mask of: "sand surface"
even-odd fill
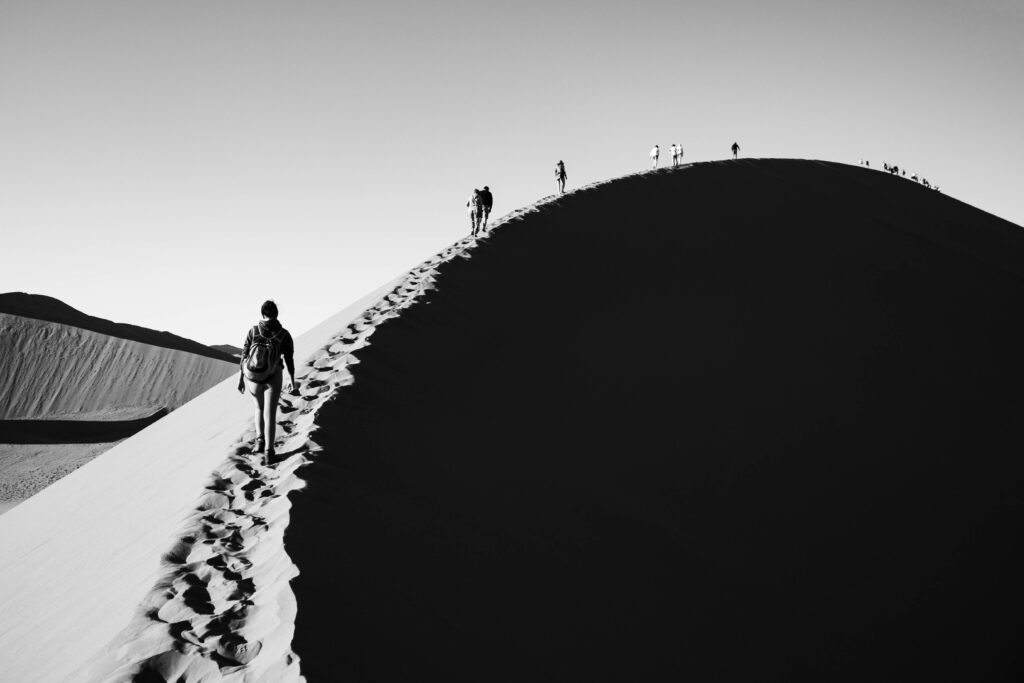
[[[119,442],[109,443],[38,444],[0,444],[0,515],[4,512],[90,461]]]

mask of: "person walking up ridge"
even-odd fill
[[[479,189],[474,189],[466,205],[468,207],[471,224],[471,235],[476,237],[482,223],[483,209],[483,199]]]
[[[484,186],[483,190],[480,193],[482,204],[483,217],[482,229],[486,230],[489,217],[493,204],[493,197],[488,186]]]
[[[294,342],[291,335],[278,321],[278,309],[275,301],[267,300],[261,306],[262,319],[250,329],[244,341],[240,366],[241,374],[238,387],[240,393],[247,391],[252,396],[255,408],[254,421],[256,436],[254,452],[265,451],[269,461],[275,455],[275,436],[278,402],[282,388],[283,378],[281,363],[282,357],[290,378],[288,390],[295,395],[299,392],[299,384],[295,377],[294,357]]]
[[[556,165],[555,172],[558,188],[558,193],[563,194],[565,190],[565,185],[567,176],[564,164],[562,160],[559,160]]]

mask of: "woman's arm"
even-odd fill
[[[299,384],[296,378],[294,362],[294,343],[290,333],[286,333],[287,337],[282,347],[282,354],[284,357],[285,365],[289,375],[290,381],[289,391],[293,393],[298,393],[299,389]]]
[[[247,333],[245,340],[243,344],[243,348],[239,364],[240,376],[239,375],[238,389],[240,393],[244,393],[245,389],[244,380],[244,366],[247,355],[253,339],[252,329],[250,328]]]

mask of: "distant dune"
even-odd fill
[[[252,454],[246,404],[226,381],[0,518],[0,668],[21,680],[248,680],[462,681],[861,680],[1015,680],[1020,677],[1018,613],[1024,604],[1020,543],[1024,494],[1018,417],[1023,408],[1024,231],[1010,223],[903,179],[841,163],[745,159],[639,174],[552,197],[507,217],[481,241],[464,240],[297,340],[305,390],[284,400],[276,462]]]
[[[13,379],[0,396],[0,419],[132,419],[147,416],[163,408],[177,408],[214,384],[237,371],[236,361],[225,354],[214,358],[212,350],[205,355],[144,343],[68,325],[0,312],[0,376]]]

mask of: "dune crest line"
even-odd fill
[[[354,380],[347,368],[359,362],[354,353],[365,346],[378,325],[397,315],[433,287],[439,266],[458,256],[467,257],[478,240],[467,236],[409,272],[402,282],[305,360],[301,396],[281,396],[274,463],[252,450],[254,431],[250,426],[231,448],[231,453],[215,472],[169,552],[163,556],[158,581],[130,624],[91,661],[85,681],[165,680],[185,683],[219,681],[302,681],[298,656],[290,650],[297,606],[289,581],[300,572],[285,552],[284,541],[291,504],[287,495],[306,486],[295,471],[321,450],[312,438],[318,409]],[[492,230],[534,208],[530,206],[507,215],[493,225]]]

